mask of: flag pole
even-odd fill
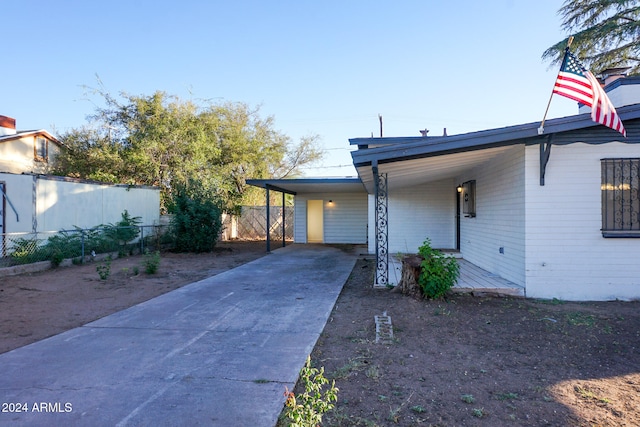
[[[549,98],[549,99],[544,115],[539,128],[538,129],[538,135],[542,135],[544,132],[544,124],[546,120],[546,117],[548,113],[554,92],[552,91]],[[563,57],[563,61],[564,63],[564,59],[569,51],[569,49],[573,41],[574,36],[570,36],[568,40],[567,45],[565,49],[565,53]]]

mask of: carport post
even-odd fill
[[[265,185],[266,191],[266,238],[267,252],[270,252],[270,194],[269,185]]]
[[[285,204],[285,194],[286,193],[282,192],[282,247],[286,246],[285,236],[286,226],[286,222],[285,211],[286,213]]]

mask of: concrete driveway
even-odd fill
[[[306,358],[313,348],[356,261],[356,256],[332,247],[315,245],[290,245],[245,265],[184,287],[81,327],[7,353],[0,355],[0,425],[64,426],[274,426],[283,405],[285,385],[291,389]]]

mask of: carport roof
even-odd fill
[[[246,181],[247,184],[258,187],[290,194],[307,193],[323,193],[327,192],[340,193],[365,193],[366,190],[360,178],[354,177],[347,177],[343,178],[310,178],[288,179],[251,179]]]

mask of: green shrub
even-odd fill
[[[184,189],[177,191],[168,210],[173,216],[170,226],[170,233],[173,238],[174,249],[178,252],[192,252],[199,253],[212,251],[219,237],[222,225],[221,218],[221,203],[202,191],[188,191]]]
[[[158,271],[161,259],[159,250],[154,252],[145,254],[144,267],[145,265],[145,273],[151,275],[149,274],[154,274]]]
[[[421,265],[421,273],[419,277],[419,283],[425,297],[433,299],[443,297],[447,292],[457,281],[459,277],[459,265],[457,261],[454,257],[446,256],[440,251],[432,248],[430,239],[426,239],[423,244],[419,249],[419,253],[423,258]]]
[[[12,239],[9,239],[11,250],[9,254],[13,264],[27,264],[42,261],[49,259],[49,253],[40,243],[41,241],[35,238],[26,239],[22,238],[16,238]]]
[[[300,380],[304,386],[304,392],[297,395],[286,390],[285,395],[287,396],[285,414],[289,422],[289,427],[315,427],[321,425],[323,414],[334,408],[337,397],[338,390],[335,386],[335,380],[331,382],[330,386],[327,390],[323,390],[324,386],[330,382],[324,375],[324,368],[317,369],[311,367],[311,360],[308,356],[306,362],[300,373]]]
[[[109,254],[101,264],[97,265],[96,269],[101,280],[108,280],[106,279],[110,276],[111,270],[111,264],[112,258]]]
[[[57,267],[61,264],[64,259],[64,255],[62,251],[58,250],[56,250],[52,252],[51,258],[51,262],[53,267]]]
[[[118,249],[118,253],[120,257],[126,256],[126,255],[131,253],[131,250],[127,250],[127,244],[135,239],[139,236],[140,232],[141,217],[132,217],[125,209],[121,216],[121,220],[113,224],[108,224],[104,230],[104,235],[114,243]]]

